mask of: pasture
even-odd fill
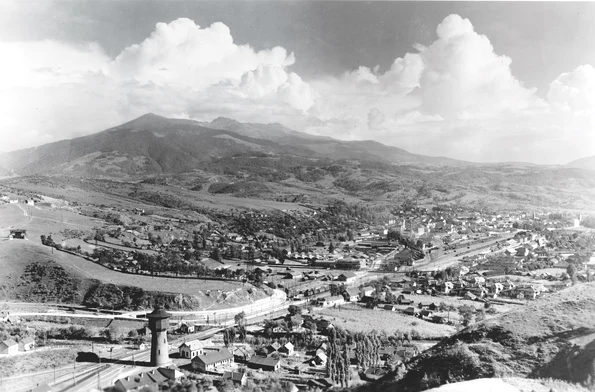
[[[374,309],[369,309],[353,304],[346,304],[336,308],[331,308],[315,309],[315,312],[326,317],[332,323],[336,326],[345,329],[356,332],[370,332],[374,330],[378,332],[384,331],[388,334],[402,333],[416,331],[422,339],[435,339],[447,337],[451,335],[456,331],[455,327],[448,325],[431,323],[420,319],[397,312],[388,311],[380,308]]]
[[[198,295],[201,291],[212,290],[232,291],[242,288],[242,282],[231,282],[196,279],[184,279],[128,274],[109,269],[80,257],[56,250],[46,246],[36,244],[26,240],[0,241],[0,284],[7,283],[7,280],[17,280],[24,270],[25,266],[32,262],[53,260],[73,275],[85,279],[96,279],[104,283],[110,283],[123,286],[135,286],[147,291],[163,292],[179,294]]]

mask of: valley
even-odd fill
[[[137,364],[130,358],[147,359],[147,314],[156,306],[164,306],[172,320],[167,333],[177,344],[167,349],[180,374],[172,383],[223,387],[226,371],[243,373],[260,386],[289,383],[302,389],[387,390],[422,391],[442,385],[491,378],[547,385],[569,391],[592,387],[594,361],[591,298],[593,284],[595,177],[588,168],[518,163],[484,164],[414,154],[374,142],[348,142],[296,132],[279,124],[240,123],[223,117],[207,123],[147,115],[97,134],[0,155],[3,171],[11,174],[0,180],[0,341],[36,347],[0,357],[11,364],[2,374],[24,391],[32,385],[18,373],[28,371],[27,355],[36,365],[35,381],[63,391],[94,387],[110,390],[118,380],[151,368],[147,363]],[[229,353],[235,360],[205,373],[180,352],[189,339],[198,339],[207,352]],[[65,370],[53,380],[49,358],[64,369],[90,347],[101,347],[98,358],[105,366],[86,364],[71,375]]]

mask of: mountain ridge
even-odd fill
[[[304,157],[377,161],[388,163],[405,163],[462,166],[474,164],[445,157],[431,157],[412,153],[397,147],[388,146],[375,141],[343,141],[323,136],[311,135],[296,131],[277,123],[268,124],[242,123],[232,119],[220,117],[208,123],[185,119],[170,119],[150,112],[135,119],[93,134],[0,154],[0,166],[4,171],[22,174],[32,174],[58,172],[84,172],[90,175],[116,176],[182,172],[192,170],[197,163],[218,157],[250,152],[278,155],[290,154]]]

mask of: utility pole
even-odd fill
[[[97,389],[100,390],[101,390],[100,384],[100,380],[101,364],[101,358],[99,358],[99,366],[97,375],[98,375],[97,385]]]

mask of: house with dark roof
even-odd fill
[[[414,300],[408,299],[403,295],[402,294],[397,297],[397,303],[401,305],[410,305],[414,302],[412,301]]]
[[[233,350],[234,361],[237,362],[247,362],[251,357],[255,355],[255,354],[254,350],[249,346],[245,346],[247,347],[235,347]]]
[[[354,272],[350,271],[347,271],[340,274],[337,279],[339,281],[347,283],[345,284],[350,284],[355,282],[356,280],[356,275]]]
[[[153,371],[143,373],[136,375],[132,376],[128,376],[117,380],[114,384],[114,390],[118,392],[124,392],[135,391],[139,390],[143,388],[158,388],[159,385],[169,380],[169,378],[165,376],[160,372],[155,370],[151,370]]]
[[[247,378],[247,374],[243,372],[239,372],[227,371],[223,373],[223,379],[230,380],[232,381],[234,385],[242,387],[246,385]]]
[[[205,372],[214,372],[219,367],[225,365],[230,364],[234,362],[234,356],[226,349],[219,349],[219,350],[195,356],[192,360],[192,367],[197,370]]]
[[[268,355],[269,355],[278,351],[281,346],[280,345],[278,342],[272,342],[274,343],[270,344],[264,348],[267,354]]]
[[[183,323],[179,326],[178,330],[180,333],[187,334],[194,333],[195,331],[195,324]]]
[[[256,369],[260,369],[268,371],[275,371],[279,370],[281,361],[278,358],[254,356],[247,363],[248,367]]]

